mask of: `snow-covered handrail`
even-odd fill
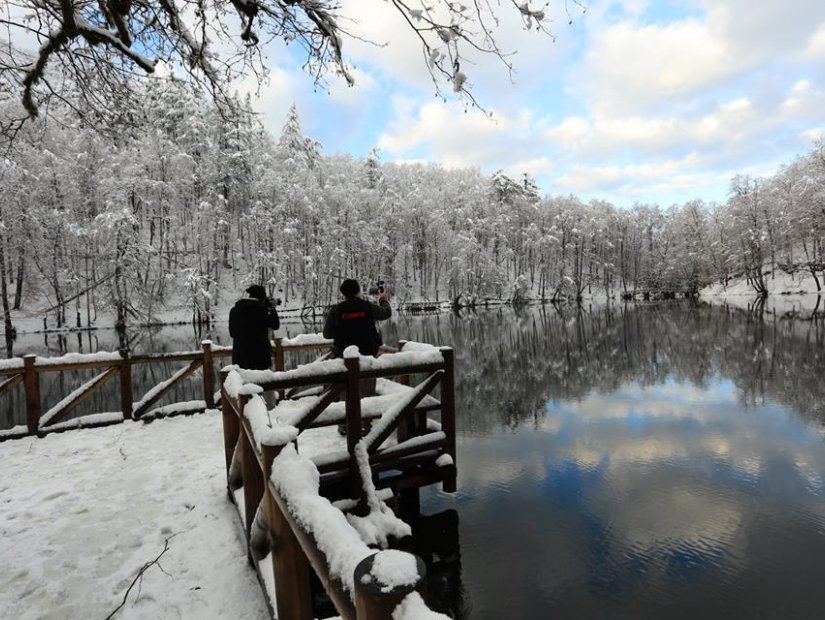
[[[290,371],[251,371],[232,366],[223,368],[221,386],[226,464],[230,490],[242,487],[245,529],[253,555],[260,561],[271,551],[279,617],[299,617],[312,612],[303,564],[311,563],[342,617],[389,620],[389,615],[363,615],[352,606],[357,588],[358,600],[392,593],[393,603],[408,614],[426,611],[432,619],[444,617],[430,611],[415,593],[419,573],[408,570],[416,561],[392,554],[375,556],[369,545],[387,546],[389,539],[409,536],[412,530],[385,505],[382,494],[373,479],[377,472],[423,466],[414,477],[416,486],[442,481],[447,492],[455,489],[455,445],[453,349],[407,342],[402,351],[376,359],[360,356],[354,347],[344,351],[344,358],[314,362]],[[293,443],[304,429],[333,409],[343,412],[347,430],[347,451],[336,462],[337,469],[321,468],[298,453]],[[346,482],[346,478],[363,490],[355,514],[345,515],[320,494],[321,480]],[[362,381],[366,378],[383,380],[381,392],[367,410],[381,402],[381,411],[371,412],[370,417],[381,417],[370,432],[362,435]],[[275,408],[268,410],[263,394],[298,386],[313,387],[296,400],[281,400]],[[441,409],[441,424],[428,420],[420,425],[398,426],[413,414],[421,403],[421,414],[434,407]],[[414,387],[391,383],[386,378],[427,372],[424,382]],[[377,450],[397,426],[400,442],[383,452]],[[427,394],[441,382],[441,403]],[[340,391],[346,396],[342,401],[333,402]],[[373,609],[387,609],[386,601]],[[355,577],[360,566],[363,581]],[[335,492],[337,497],[353,497]]]

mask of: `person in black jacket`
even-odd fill
[[[232,363],[246,369],[271,369],[272,353],[269,329],[278,330],[280,324],[275,301],[267,296],[263,286],[253,285],[246,289],[247,296],[237,301],[229,315],[229,329],[233,342]]]
[[[360,298],[360,286],[356,280],[347,279],[340,285],[340,290],[345,299],[331,308],[327,315],[323,331],[324,337],[333,339],[334,343],[333,353],[339,358],[349,345],[357,345],[361,354],[375,356],[382,342],[374,322],[390,318],[392,313],[389,303],[389,294],[381,289],[378,299],[378,304]]]

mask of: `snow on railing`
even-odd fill
[[[348,521],[344,514],[319,494],[320,478],[317,468],[310,460],[299,456],[293,445],[286,445],[273,462],[271,481],[287,505],[292,516],[306,531],[311,533],[320,551],[324,553],[330,572],[346,589],[352,597],[355,591],[354,572],[359,562],[373,553],[357,531]]]
[[[281,338],[281,345],[285,347],[319,346],[328,345],[332,345],[334,340],[325,338],[323,334],[317,333],[312,334],[300,334],[291,338]]]

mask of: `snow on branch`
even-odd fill
[[[4,22],[22,41],[34,37],[42,43],[37,51],[9,48],[10,62],[0,63],[0,80],[21,86],[21,102],[27,114],[33,119],[51,96],[65,99],[59,86],[50,84],[50,73],[60,74],[81,91],[81,100],[70,106],[80,114],[85,111],[103,115],[112,100],[124,100],[117,94],[136,89],[132,73],[134,67],[151,74],[162,61],[172,72],[186,74],[193,87],[205,86],[222,109],[234,107],[227,88],[236,77],[253,75],[259,83],[266,79],[269,70],[263,47],[273,39],[297,43],[307,56],[303,67],[319,84],[330,74],[343,78],[351,87],[355,80],[343,50],[345,39],[365,40],[352,25],[342,25],[341,9],[336,0],[217,0],[208,4],[198,0],[100,0],[94,3],[76,0],[9,0],[14,10]],[[508,10],[517,12],[527,29],[553,36],[547,27],[546,6],[523,1],[499,4],[478,1],[467,5],[449,0],[434,0],[414,6],[407,0],[387,0],[422,44],[422,57],[440,97],[443,84],[476,107],[480,107],[471,92],[471,85],[464,67],[477,62],[477,53],[497,59],[510,74],[514,69],[510,59],[514,52],[502,50],[498,42],[501,15]],[[362,4],[364,12],[380,0],[365,0]],[[241,19],[241,31],[236,35],[235,15]],[[581,7],[577,0],[564,0],[565,9],[569,2]],[[104,89],[105,96],[93,89]]]

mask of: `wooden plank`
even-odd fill
[[[150,389],[139,402],[135,408],[133,415],[136,420],[151,407],[151,405],[164,396],[176,384],[192,375],[202,363],[202,356],[201,359],[195,359],[186,367],[177,371],[166,381]]]
[[[265,391],[277,391],[297,387],[303,387],[329,383],[341,382],[346,380],[347,375],[346,372],[336,372],[336,373],[313,375],[315,376],[303,376],[287,379],[280,379],[272,381],[256,383]]]
[[[322,395],[320,400],[299,420],[294,424],[301,432],[307,429],[316,419],[320,414],[324,412],[329,405],[338,398],[339,395],[347,385],[342,383],[338,383],[330,386],[330,388]]]
[[[444,370],[438,370],[431,375],[423,382],[411,390],[410,394],[406,396],[406,401],[403,407],[389,424],[384,427],[371,442],[367,447],[368,453],[375,453],[381,445],[395,430],[401,421],[407,419],[408,416],[414,412],[416,406],[435,386],[441,380],[444,375]]]
[[[378,452],[371,456],[370,463],[375,464],[389,461],[401,458],[421,452],[435,449],[440,450],[445,450],[446,446],[446,435],[441,431],[418,436],[413,439],[390,447]]]
[[[109,369],[84,385],[82,389],[77,391],[66,399],[45,413],[41,418],[40,423],[42,427],[59,422],[65,415],[92,396],[96,391],[112,377],[120,371],[120,365],[108,368]]]
[[[367,369],[361,371],[361,378],[393,377],[392,376],[420,373],[432,373],[438,370],[445,369],[445,363],[438,363],[414,364],[389,368]]]
[[[55,364],[41,363],[36,365],[37,371],[41,373],[50,372],[67,371],[89,369],[94,369],[109,368],[120,362],[117,360],[110,360],[106,361],[102,360],[100,361],[78,362],[74,362]]]
[[[133,364],[138,364],[151,363],[159,361],[187,361],[202,360],[203,355],[202,351],[191,351],[187,352],[179,352],[133,356],[131,360]]]
[[[12,376],[1,384],[0,385],[0,394],[1,394],[16,387],[18,385],[24,380],[24,373],[18,371],[18,373]]]

